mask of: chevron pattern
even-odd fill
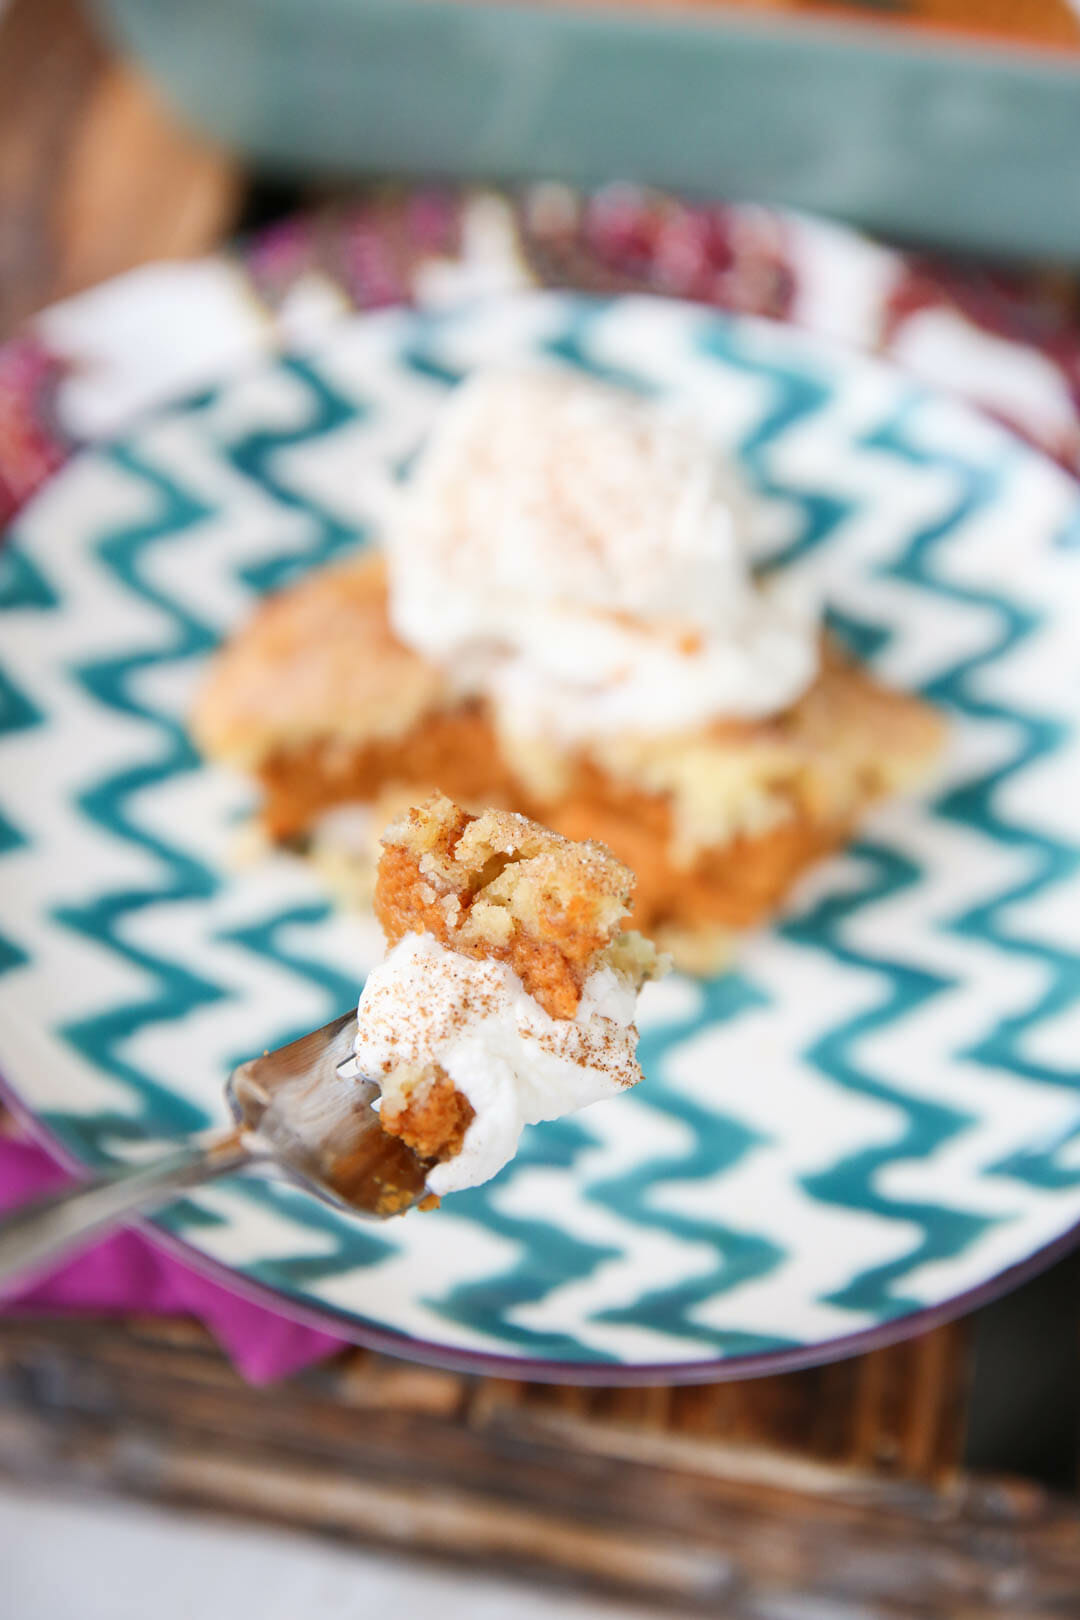
[[[1080,507],[1069,479],[999,429],[887,369],[769,323],[727,319],[669,302],[541,294],[434,316],[397,312],[345,321],[325,347],[272,362],[73,461],[21,518],[0,557],[0,1064],[8,1081],[75,1153],[97,1164],[131,1157],[220,1117],[222,1077],[236,1060],[324,1021],[351,1001],[380,946],[372,923],[331,912],[311,873],[285,856],[245,868],[232,855],[249,790],[196,758],[183,723],[206,653],[263,592],[378,534],[389,499],[452,382],[474,367],[538,354],[688,400],[743,463],[760,496],[760,560],[796,571],[828,601],[835,629],[895,683],[923,690],[953,718],[952,752],[933,798],[883,809],[854,847],[810,876],[779,927],[747,941],[737,971],[705,984],[676,977],[650,989],[641,1013],[645,1083],[631,1096],[529,1134],[518,1160],[491,1184],[450,1199],[439,1213],[377,1228],[351,1223],[282,1185],[235,1180],[193,1196],[161,1219],[198,1251],[365,1334],[392,1335],[429,1357],[503,1356],[535,1368],[611,1367],[613,1377],[743,1367],[747,1356],[824,1356],[834,1340],[948,1304],[1064,1237],[1080,1219],[1080,837],[1074,812],[1080,779],[1074,627],[1080,610]]]

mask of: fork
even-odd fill
[[[149,1164],[98,1175],[55,1196],[23,1207],[0,1224],[0,1294],[22,1284],[113,1226],[158,1207],[220,1176],[244,1171],[283,1176],[326,1203],[361,1218],[381,1221],[422,1201],[427,1196],[426,1177],[433,1165],[382,1129],[374,1103],[380,1094],[377,1083],[359,1073],[352,1053],[357,1019],[354,1010],[290,1043],[239,1065],[228,1078],[224,1093],[234,1122],[231,1127],[190,1137],[172,1151]]]

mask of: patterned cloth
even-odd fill
[[[25,1286],[6,1306],[21,1312],[161,1315],[195,1317],[207,1326],[246,1380],[256,1385],[275,1381],[341,1348],[341,1341],[241,1296],[235,1289],[176,1259],[137,1229],[125,1229],[97,1242],[91,1249],[56,1268],[48,1277]],[[44,1149],[32,1142],[0,1137],[0,1211],[55,1192],[66,1178]]]
[[[834,225],[773,209],[696,204],[618,184],[585,194],[547,183],[516,193],[440,190],[388,191],[277,223],[228,255],[194,264],[149,266],[46,311],[26,334],[0,348],[0,521],[9,518],[79,445],[120,427],[156,403],[202,386],[283,343],[305,343],[347,312],[413,301],[429,305],[536,285],[569,286],[602,292],[664,294],[800,325],[848,345],[890,357],[924,380],[965,396],[1004,420],[1073,470],[1080,465],[1080,325],[1068,287],[1036,275],[1011,275],[904,254]],[[185,1311],[206,1320],[246,1376],[261,1382],[331,1352],[338,1340],[293,1324],[190,1270],[136,1231],[118,1235],[22,1296],[22,1308]],[[8,1204],[49,1188],[58,1173],[41,1149],[0,1138],[0,1181]]]
[[[0,348],[0,520],[8,518],[80,442],[116,428],[158,401],[192,389],[284,342],[302,342],[348,311],[411,302],[431,304],[534,285],[569,286],[603,292],[649,292],[794,323],[848,345],[889,357],[923,380],[974,401],[1072,469],[1080,469],[1080,316],[1074,283],[1046,273],[1005,271],[899,251],[839,226],[778,209],[688,202],[621,183],[585,193],[548,182],[513,192],[440,189],[385,190],[276,223],[226,255],[194,264],[145,267],[49,310],[19,339]]]

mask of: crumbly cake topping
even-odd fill
[[[445,678],[399,640],[387,619],[386,566],[380,554],[367,553],[338,566],[328,568],[269,598],[218,654],[192,714],[192,730],[203,752],[247,767],[256,766],[270,754],[324,738],[345,749],[368,740],[398,736],[445,702]]]
[[[556,1019],[573,1016],[585,978],[614,942],[631,904],[634,875],[605,848],[590,840],[573,842],[514,812],[490,809],[475,817],[439,793],[397,819],[383,835],[384,850],[376,879],[375,908],[390,946],[409,933],[428,933],[462,953],[508,961],[529,991]]]
[[[592,758],[615,780],[663,798],[671,807],[670,854],[675,867],[690,867],[706,849],[733,845],[737,840],[765,838],[783,824],[806,819],[826,829],[849,826],[868,803],[916,784],[940,750],[945,730],[940,716],[921,700],[886,689],[826,645],[819,678],[800,700],[782,714],[756,723],[718,722],[697,732],[661,738],[611,737],[595,747]]]

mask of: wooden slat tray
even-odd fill
[[[858,1361],[746,1385],[625,1391],[566,1389],[463,1378],[353,1351],[279,1389],[245,1387],[201,1331],[185,1323],[9,1320],[0,1327],[0,1472],[20,1481],[100,1490],[258,1517],[358,1541],[715,1612],[745,1620],[822,1612],[826,1602],[866,1620],[895,1616],[1068,1615],[1080,1605],[1080,1508],[1027,1483],[970,1478],[954,1468],[966,1330],[954,1327]]]

